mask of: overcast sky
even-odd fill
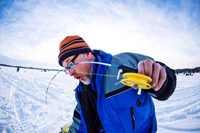
[[[123,52],[131,52],[143,54],[150,56],[156,60],[161,61],[173,68],[180,68],[200,66],[200,0],[181,0],[183,1],[175,0],[152,0],[86,0],[63,0],[0,0],[0,55],[9,57],[13,59],[30,60],[47,63],[57,64],[59,49],[58,51],[59,44],[66,36],[73,35],[79,35],[87,42],[92,49],[100,49],[112,54],[115,54]]]

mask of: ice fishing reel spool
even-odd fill
[[[130,87],[134,87],[138,88],[138,93],[136,94],[140,95],[141,94],[141,90],[144,89],[151,89],[151,85],[149,84],[153,81],[152,80],[150,77],[140,74],[138,74],[138,70],[136,69],[122,64],[122,66],[121,64],[118,68],[119,70],[118,74],[118,78],[119,80],[119,76],[122,72],[122,77],[125,78],[121,80],[121,83],[125,85]]]

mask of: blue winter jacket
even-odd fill
[[[93,64],[93,71],[91,79],[91,86],[85,86],[80,82],[75,91],[75,94],[77,102],[77,106],[74,112],[73,122],[70,128],[70,133],[85,133],[92,132],[96,133],[100,132],[113,133],[146,133],[150,132],[155,133],[157,130],[157,126],[155,110],[154,104],[152,100],[152,95],[156,98],[160,100],[166,100],[174,91],[176,84],[176,78],[173,70],[161,63],[166,69],[168,74],[167,79],[159,92],[147,91],[142,91],[141,95],[137,94],[138,89],[128,87],[118,82],[122,79],[122,75],[118,81],[117,78],[118,70],[119,69],[102,65]],[[138,62],[146,59],[151,57],[138,54],[130,53],[124,53],[113,56],[102,51],[93,51],[93,53],[96,57],[95,61],[114,64],[116,65],[125,64],[137,68]],[[90,109],[93,108],[93,110]]]

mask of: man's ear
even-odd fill
[[[85,52],[85,57],[89,60],[93,59],[93,54],[90,52],[86,53]]]

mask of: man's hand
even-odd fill
[[[147,60],[141,61],[138,63],[138,73],[143,74],[152,78],[153,81],[151,85],[152,85],[152,90],[153,88],[155,92],[156,91],[160,90],[160,89],[164,83],[166,79],[167,75],[165,68],[163,67],[158,63],[157,63],[150,59],[145,59]]]

